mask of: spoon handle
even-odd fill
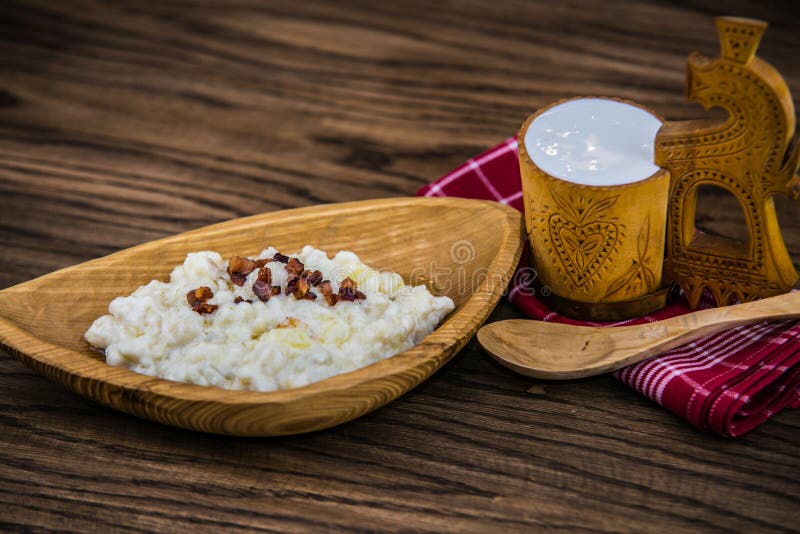
[[[676,317],[672,320],[680,323],[683,328],[694,330],[693,339],[751,322],[784,319],[800,318],[800,291],[794,291],[782,295],[745,303],[699,311]]]
[[[601,369],[605,372],[618,369],[663,353],[700,338],[753,322],[786,319],[800,318],[800,290],[777,296],[746,303],[698,311],[647,325],[624,327],[618,329],[612,328],[609,333],[621,346],[617,354],[609,354],[588,366],[581,372],[582,376],[596,374]],[[633,339],[629,338],[628,331],[640,333]],[[643,330],[638,330],[643,326],[649,331],[646,335]]]

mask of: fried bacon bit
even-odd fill
[[[355,281],[348,277],[340,282],[339,293],[339,297],[343,300],[349,301],[362,300],[366,299],[366,295],[357,290],[357,285]]]
[[[326,301],[329,306],[335,306],[339,299],[339,296],[332,291],[330,280],[324,280],[319,283],[319,288],[323,295]]]
[[[258,273],[257,280],[265,282],[267,285],[271,285],[272,279],[271,270],[265,267],[260,267]]]
[[[252,288],[253,293],[263,302],[268,301],[272,295],[272,289],[270,285],[266,282],[260,279],[258,279],[253,283]]]
[[[306,276],[300,275],[297,280],[294,289],[292,293],[295,298],[299,300],[305,298],[308,293],[309,295],[310,287],[311,287],[308,280]]]
[[[312,286],[317,286],[322,281],[323,277],[322,273],[318,270],[314,270],[313,272],[308,273],[307,277]]]
[[[312,284],[315,285],[321,281],[322,276],[320,271],[316,271],[312,272],[305,270],[303,264],[295,258],[291,258],[286,266],[288,273],[287,285],[285,291],[286,295],[292,295],[297,299],[315,300],[318,296],[310,291]]]
[[[191,291],[187,294],[187,298],[197,301],[204,302],[213,298],[213,292],[209,287],[205,286],[201,286],[196,289]]]
[[[253,260],[249,258],[237,256],[234,256],[229,260],[228,273],[232,282],[239,286],[243,285],[248,275],[257,268],[263,268],[268,261],[267,259]]]
[[[273,287],[271,286],[272,280],[271,270],[265,267],[260,267],[257,276],[257,280],[253,283],[252,288],[253,293],[263,302],[268,301],[273,294]]]
[[[298,282],[300,278],[300,275],[292,273],[289,273],[287,281],[287,285],[285,290],[285,294],[288,295],[293,294],[297,286]]]
[[[281,287],[279,286],[272,286],[271,291],[271,292],[273,296],[280,295],[281,291]]]
[[[209,304],[207,301],[213,298],[213,292],[208,286],[202,286],[198,288],[190,291],[186,294],[187,301],[192,310],[200,314],[210,314],[218,308],[218,305]]]
[[[285,267],[287,272],[299,275],[303,273],[305,269],[303,263],[298,260],[298,259],[293,257],[289,259]]]
[[[289,261],[289,257],[278,252],[276,252],[276,253],[273,257],[273,261],[282,263],[286,263]]]
[[[234,303],[238,304],[239,303],[244,302],[252,304],[253,301],[249,299],[244,299],[240,296],[238,296],[234,299]]]

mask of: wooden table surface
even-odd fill
[[[703,110],[684,101],[685,58],[692,49],[714,56],[718,50],[712,18],[719,13],[758,17],[771,23],[759,53],[782,72],[795,95],[800,95],[800,55],[796,52],[800,13],[794,2],[513,1],[503,2],[403,0],[174,2],[3,1],[0,17],[0,288],[158,237],[241,216],[303,205],[412,194],[421,186],[510,135],[535,108],[572,95],[608,95],[638,100],[673,120],[698,116]],[[635,532],[659,530],[790,531],[800,526],[800,411],[785,412],[747,436],[733,440],[703,434],[608,376],[563,383],[542,383],[518,376],[491,362],[474,341],[433,378],[395,402],[354,422],[314,434],[276,439],[240,439],[193,433],[140,420],[91,403],[40,377],[7,354],[0,354],[0,528],[69,531],[152,529],[162,531],[262,529],[280,531],[374,530],[521,531],[535,528]],[[707,232],[735,232],[732,206],[721,199],[704,203],[700,223]],[[795,204],[778,199],[787,244],[796,263],[800,257],[800,227]],[[519,316],[508,304],[501,304],[492,319]]]

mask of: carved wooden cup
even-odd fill
[[[538,111],[527,119],[518,136],[518,141],[526,224],[539,293],[555,311],[580,319],[615,320],[651,312],[665,305],[667,292],[661,288],[670,172],[653,164],[653,141],[662,121],[650,111],[634,103],[614,99],[582,98],[561,101]]]

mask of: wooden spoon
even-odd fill
[[[538,378],[558,380],[579,378],[610,372],[660,354],[696,339],[744,324],[759,321],[800,318],[800,290],[753,302],[699,311],[648,324],[617,327],[584,327],[522,319],[500,321],[486,325],[479,330],[477,337],[484,349],[501,364],[519,373]]]

